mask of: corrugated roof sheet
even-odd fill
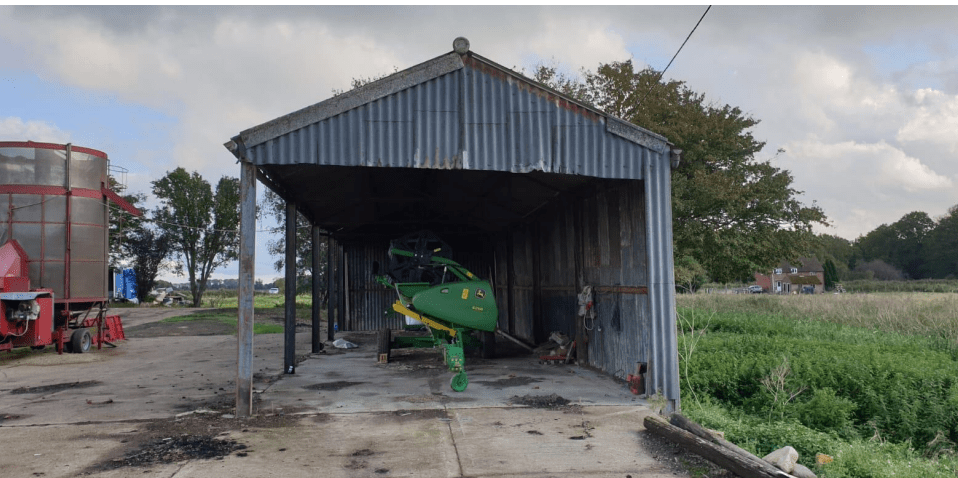
[[[663,137],[589,107],[471,52],[461,55],[453,52],[242,132],[226,146],[258,166],[275,166],[299,164],[497,171],[524,173],[534,171],[581,175],[604,178],[642,179],[642,151],[667,152],[670,144]]]

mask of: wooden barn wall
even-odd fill
[[[500,311],[500,328],[530,344],[542,343],[553,330],[576,336],[577,295],[585,284],[594,289],[597,318],[584,324],[587,363],[620,378],[634,371],[636,362],[648,361],[649,323],[645,211],[642,183],[631,181],[609,181],[580,196],[562,198],[542,210],[528,222],[497,236],[442,238],[452,246],[455,259],[476,274],[493,281]],[[346,258],[347,306],[344,330],[375,330],[384,326],[401,327],[403,317],[389,311],[395,299],[394,293],[372,281],[372,262],[387,263],[387,242],[373,241],[347,244],[344,248]]]

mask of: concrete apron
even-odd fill
[[[237,427],[226,435],[248,446],[244,457],[234,453],[221,460],[192,460],[147,468],[122,468],[95,474],[103,477],[140,476],[189,477],[297,476],[360,477],[367,476],[506,477],[517,476],[654,477],[673,476],[667,467],[659,464],[641,447],[642,420],[650,411],[643,401],[635,400],[623,384],[596,372],[571,365],[541,366],[530,356],[489,361],[467,358],[470,385],[460,394],[449,389],[449,374],[433,351],[398,353],[391,364],[377,364],[372,345],[361,344],[359,349],[312,356],[298,365],[297,374],[256,381],[259,414],[279,413],[301,417],[290,427],[256,429]],[[47,354],[0,367],[0,429],[6,453],[0,454],[2,476],[74,476],[81,470],[122,449],[125,435],[143,427],[136,420],[171,417],[209,401],[231,397],[235,370],[235,337],[214,336],[149,338],[124,341],[118,349],[63,357]],[[282,339],[278,336],[257,336],[254,366],[264,377],[275,376],[282,367]],[[540,409],[511,405],[510,397],[546,396],[555,393],[579,407]],[[96,381],[84,388],[45,393],[10,393],[15,389],[72,381]],[[298,353],[308,352],[308,334],[298,334]]]

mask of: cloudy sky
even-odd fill
[[[222,144],[239,131],[331,97],[332,91],[348,89],[352,78],[376,76],[405,68],[451,51],[454,37],[467,36],[474,51],[505,66],[531,71],[539,64],[557,64],[570,74],[602,63],[631,58],[640,67],[664,68],[706,7],[304,7],[275,8],[233,7],[0,7],[0,139],[71,143],[108,152],[112,163],[130,170],[127,179],[131,191],[150,192],[149,182],[178,166],[198,171],[213,183],[222,175],[239,176],[238,165]],[[666,74],[717,103],[735,105],[762,122],[752,132],[768,144],[759,157],[791,171],[806,203],[818,202],[833,225],[820,231],[852,239],[915,210],[938,217],[958,200],[958,7],[742,7],[714,6]],[[278,277],[265,250],[266,235],[258,235],[257,277]],[[236,267],[227,267],[215,276],[236,277]]]

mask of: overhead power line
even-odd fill
[[[659,74],[655,82],[653,82],[645,96],[643,97],[642,101],[643,103],[653,89],[659,82],[665,73],[674,61],[692,35],[696,30],[711,8],[710,4],[688,35],[671,59],[665,68]]]

